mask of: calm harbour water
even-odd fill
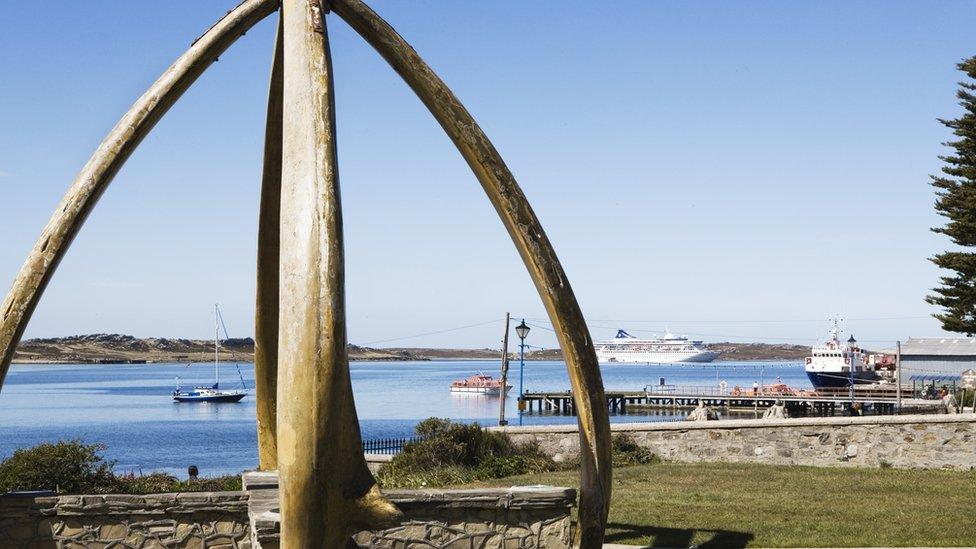
[[[163,471],[184,477],[187,465],[196,464],[204,475],[235,473],[257,466],[253,365],[239,365],[250,394],[237,404],[176,404],[169,397],[178,375],[185,385],[212,383],[212,365],[151,364],[147,365],[13,365],[0,394],[0,460],[15,450],[40,443],[75,438],[107,445],[106,458],[117,460],[116,470],[140,472]],[[411,435],[417,421],[433,416],[493,425],[497,423],[498,397],[451,395],[449,382],[481,372],[498,377],[498,361],[432,361],[428,362],[352,362],[352,382],[364,440]],[[668,384],[714,387],[723,379],[731,386],[751,387],[754,382],[772,383],[777,377],[793,387],[810,387],[801,364],[720,362],[704,365],[663,366],[605,365],[602,371],[606,390],[638,390],[664,377]],[[525,391],[568,390],[569,382],[563,362],[528,362],[525,368]],[[508,420],[517,426],[518,362],[514,362],[509,377],[514,386],[506,404]],[[673,420],[669,413],[648,412],[611,416],[611,422]],[[535,414],[523,415],[524,424],[574,423],[574,417]],[[233,363],[221,367],[222,388],[237,388],[241,383]]]

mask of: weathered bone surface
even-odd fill
[[[332,72],[322,0],[284,0],[270,84],[259,226],[256,337],[256,367],[260,456],[262,468],[279,467],[281,479],[282,547],[343,547],[353,531],[390,525],[400,518],[398,510],[382,497],[363,459],[358,421],[353,401],[346,350],[342,225],[337,167]],[[474,171],[514,241],[543,300],[563,348],[576,401],[580,426],[582,474],[579,541],[582,547],[600,547],[610,498],[609,426],[601,377],[589,333],[567,279],[539,222],[497,151],[454,95],[394,30],[359,0],[331,0],[330,6],[380,52],[429,108]],[[253,25],[278,8],[279,0],[246,0],[204,34],[149,89],[111,131],[83,169],[39,238],[0,310],[0,388],[20,338],[50,278],[92,208],[127,158],[165,112],[216,58]]]
[[[358,419],[353,400],[346,346],[343,241],[335,134],[335,113],[331,64],[324,14],[318,0],[285,0],[282,7],[283,35],[283,143],[282,156],[277,418],[278,465],[281,481],[281,547],[343,547],[355,531],[394,524],[400,515],[395,507],[382,498],[363,457]]]
[[[593,548],[602,547],[604,528],[609,507],[611,486],[610,434],[608,414],[600,372],[590,336],[577,302],[564,272],[539,222],[511,173],[490,141],[453,93],[392,27],[359,0],[330,0],[331,8],[378,51],[415,92],[442,126],[472,169],[501,218],[521,255],[545,305],[563,350],[574,394],[580,426],[582,474],[579,520],[581,547]]]
[[[47,284],[83,223],[113,178],[137,146],[164,114],[204,71],[235,41],[259,21],[277,9],[278,0],[247,0],[230,12],[198,39],[136,102],[110,132],[83,168],[51,218],[21,269],[0,309],[0,388],[22,334]]]
[[[260,470],[277,470],[277,448],[276,425],[279,311],[279,251],[282,154],[282,126],[283,34],[279,17],[270,81],[265,137],[264,159],[258,228],[254,366],[255,370],[257,430]]]

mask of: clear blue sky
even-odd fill
[[[377,1],[374,5],[452,87],[495,143],[524,189],[558,251],[596,338],[608,337],[618,325],[640,334],[670,328],[707,339],[811,342],[834,313],[848,318],[847,326],[862,342],[941,334],[923,298],[940,273],[925,259],[948,245],[928,228],[939,224],[927,175],[937,171],[947,133],[935,118],[956,116],[954,63],[975,53],[976,2],[529,2]],[[208,337],[211,302],[221,302],[232,336],[252,333],[255,239],[264,114],[274,23],[270,18],[248,33],[203,76],[147,138],[114,181],[61,266],[28,328],[27,338],[111,331],[141,336]],[[337,86],[340,167],[346,225],[349,331],[352,343],[367,343],[500,319],[506,310],[535,319],[546,316],[523,265],[473,176],[426,110],[385,63],[336,17],[329,17]],[[230,1],[8,3],[0,20],[0,286],[5,293],[44,224],[82,165],[125,110],[192,41],[235,3]],[[375,345],[496,347],[499,323]],[[552,333],[536,328],[529,342],[552,347]]]

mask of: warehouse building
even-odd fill
[[[902,377],[903,383],[913,378],[917,380],[937,378],[944,381],[950,380],[961,381],[961,377],[964,371],[971,370],[976,370],[976,338],[910,338],[905,342],[901,344],[901,357]]]

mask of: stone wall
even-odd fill
[[[376,475],[381,467],[391,461],[393,457],[393,454],[364,454],[367,466],[372,474]]]
[[[51,521],[57,502],[58,497],[16,497],[7,495],[0,497],[0,547],[15,549],[29,549],[55,547],[52,535]]]
[[[183,548],[245,549],[250,547],[250,535],[247,518],[247,495],[241,492],[138,495],[89,495],[30,497],[0,496],[0,547],[7,549],[75,548],[110,547],[119,549],[160,547]]]
[[[224,492],[138,495],[0,496],[0,549],[99,548],[125,549],[176,548],[241,549],[278,547],[278,518],[277,477],[275,473],[247,473],[244,478],[248,492]],[[550,487],[522,487],[507,489],[450,490],[395,490],[387,492],[388,497],[404,512],[405,520],[399,526],[385,530],[362,532],[354,537],[360,547],[390,548],[413,547],[440,548],[569,548],[572,541],[571,513],[576,501],[576,490]]]
[[[405,515],[406,520],[399,526],[385,530],[360,533],[353,538],[360,547],[381,548],[422,547],[451,548],[571,548],[571,510],[575,503],[575,490],[563,488],[541,487],[517,487],[508,489],[395,491],[386,491],[387,495]]]
[[[625,432],[641,445],[664,459],[682,462],[741,462],[790,465],[931,468],[967,470],[976,468],[976,414],[879,416],[778,419],[626,424],[612,424],[613,433]],[[558,460],[571,459],[579,454],[578,434],[576,425],[495,428],[505,431],[517,442],[536,441],[542,449]]]
[[[576,500],[575,489],[549,487],[518,487],[507,489],[443,490],[388,490],[383,492],[404,513],[405,519],[399,526],[385,530],[361,532],[353,538],[359,547],[390,548],[418,547],[443,549],[500,548],[569,548],[572,541],[571,512]],[[279,541],[279,525],[277,475],[273,472],[252,472],[244,475],[245,488],[250,495],[250,514],[253,533],[252,546],[256,549],[277,549]]]

